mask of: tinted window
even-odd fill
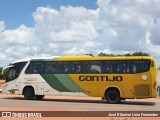
[[[71,73],[82,73],[82,66],[81,62],[71,62]]]
[[[48,74],[53,73],[51,74],[56,74],[63,73],[61,74],[66,73],[81,73],[82,71],[82,67],[81,62],[71,62],[73,61],[65,62],[59,62],[55,61],[57,62],[45,62],[45,73]]]
[[[25,72],[25,73],[34,74],[39,74],[44,72],[43,69],[44,71],[44,67],[43,62],[31,62],[26,71]]]
[[[15,68],[11,68],[9,71],[8,75],[8,79],[11,80],[15,79],[16,77],[16,69]]]
[[[48,74],[69,74],[86,73],[92,74],[99,73],[118,74],[132,74],[145,72],[149,70],[150,66],[150,60],[107,60],[105,61],[65,61],[67,62],[57,61],[39,62],[31,62],[26,71],[26,73],[35,74],[41,73]]]
[[[135,73],[139,73],[148,71],[150,67],[150,61],[148,60],[138,60],[140,61],[136,60],[138,61],[133,61],[133,67],[132,65],[133,71],[131,72]]]
[[[8,81],[6,82],[13,80],[17,78],[25,65],[27,62],[19,62],[21,63],[16,63],[12,65],[14,66],[10,68],[8,72],[6,80]]]
[[[83,66],[83,70],[82,73],[89,73],[90,71],[90,69],[89,62],[85,61],[82,62]]]
[[[45,62],[45,70],[44,68],[45,71],[43,72],[47,74],[56,73],[57,69],[57,65],[56,62]]]
[[[145,72],[149,70],[150,66],[150,60],[128,60],[120,61],[116,61],[112,60],[114,61],[105,61],[104,69],[106,73],[114,73],[112,74],[117,73],[117,74],[120,73],[125,73],[132,74]]]
[[[90,73],[101,73],[102,71],[102,63],[99,61],[91,61],[90,64]]]
[[[70,62],[63,62],[62,73],[71,73],[71,67]]]

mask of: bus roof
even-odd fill
[[[62,60],[131,60],[134,59],[132,60],[141,59],[154,59],[154,57],[150,56],[61,56],[56,59],[61,61]]]
[[[71,55],[69,56],[60,56],[44,57],[39,57],[29,58],[18,60],[12,63],[12,64],[20,62],[36,61],[53,61],[51,60],[56,61],[64,61],[62,60],[67,61],[78,60],[76,61],[81,60],[129,60],[144,59],[154,59],[154,57],[150,56],[97,56],[83,55],[79,55],[75,56]]]

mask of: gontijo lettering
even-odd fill
[[[121,76],[110,76],[112,77],[106,76],[79,76],[79,81],[110,81],[111,82],[115,81],[119,82],[123,81],[123,77]]]

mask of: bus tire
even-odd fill
[[[106,91],[105,97],[107,102],[113,104],[115,104],[120,103],[120,99],[121,100],[119,91],[115,89],[110,89]]]
[[[30,87],[29,87],[25,89],[23,95],[24,93],[24,98],[28,100],[33,100],[35,97],[34,89]]]
[[[37,95],[35,96],[37,100],[42,100],[44,97],[44,95]]]

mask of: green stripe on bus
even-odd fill
[[[82,92],[85,91],[81,89],[68,75],[62,74],[58,74],[52,75],[54,74],[41,74],[41,75],[44,79],[52,88],[57,90],[61,92]]]
[[[49,61],[50,62],[57,61],[57,58],[53,59],[34,59],[30,61],[35,62],[44,62],[44,61],[48,62]]]
[[[53,74],[41,74],[41,75],[46,82],[54,89],[60,92],[72,92],[64,86]]]
[[[81,89],[69,76],[65,74],[55,74],[56,78],[68,89],[73,92],[82,92],[85,91]]]

